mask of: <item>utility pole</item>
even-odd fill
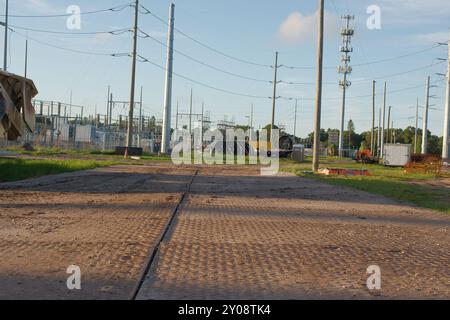
[[[380,157],[381,151],[381,123],[382,111],[380,107],[379,110],[378,127],[377,144],[377,156]]]
[[[24,77],[27,78],[28,66],[28,39],[26,39],[25,46],[25,62],[24,73]]]
[[[204,134],[204,103],[202,103],[202,107],[201,120],[201,128],[200,136],[201,138],[200,143],[200,147],[201,149],[199,150],[203,150],[203,142],[204,138],[203,140]]]
[[[278,52],[276,52],[275,57],[274,73],[274,77],[273,86],[274,84],[273,91],[273,98],[272,113],[271,132],[271,137],[270,141],[272,141],[272,137],[273,137],[272,133],[274,129],[275,125],[276,104],[277,96],[277,85],[279,82],[278,83],[277,76],[278,68],[282,66],[279,66],[278,63]]]
[[[138,124],[139,125],[138,132],[138,147],[141,147],[141,143],[142,127],[142,117],[143,99],[143,88],[141,85],[140,96],[140,108]]]
[[[105,120],[105,127],[106,127],[111,124],[109,122],[109,117],[110,101],[110,87],[108,84],[108,88],[107,105],[107,114]]]
[[[430,88],[430,76],[428,76],[427,79],[426,85],[425,106],[423,124],[422,145],[422,154],[427,154],[428,150],[428,120],[429,108]]]
[[[315,173],[319,170],[319,162],[320,140],[321,118],[322,91],[323,64],[323,47],[324,25],[324,0],[319,0],[319,8],[318,31],[317,58],[317,81],[316,96],[315,119],[314,146],[313,147],[313,161],[312,168]]]
[[[385,129],[386,111],[386,106],[387,88],[387,84],[385,81],[384,86],[383,105],[382,119],[382,123],[381,142],[381,151],[380,153],[381,157],[379,158],[384,158],[384,153],[385,135]]]
[[[191,89],[190,101],[190,105],[189,120],[189,134],[192,134],[192,120],[193,104],[193,90]]]
[[[450,149],[449,144],[450,126],[450,122],[449,124],[450,118],[450,39],[447,45],[448,45],[448,66],[447,75],[446,96],[445,109],[444,122],[443,145],[443,149],[442,158],[445,159],[450,160]]]
[[[297,119],[298,103],[298,99],[296,99],[295,102],[295,108],[294,125],[294,142],[296,142],[296,133],[297,123]]]
[[[6,0],[5,15],[5,22],[4,27],[5,25],[4,38],[4,65],[3,70],[6,71],[7,71],[7,67],[8,49],[8,31],[9,25],[8,27],[9,9],[9,0]]]
[[[392,119],[391,124],[391,143],[395,143],[394,139],[395,133],[394,125],[394,121]]]
[[[253,119],[254,111],[254,107],[253,102],[251,106],[251,110],[250,125],[250,130],[254,129],[253,128]]]
[[[387,133],[386,142],[388,143],[392,142],[390,140],[390,136],[391,130],[390,132],[391,127],[390,129],[391,119],[391,112],[392,106],[389,106],[388,111],[388,122]]]
[[[171,120],[172,98],[172,87],[173,65],[173,56],[174,34],[173,32],[174,28],[174,17],[175,5],[171,2],[169,9],[169,16],[167,46],[166,70],[165,77],[165,94],[164,103],[163,124],[162,133],[161,152],[166,155],[170,150],[170,146]]]
[[[177,100],[176,118],[176,122],[175,127],[176,131],[178,128],[178,122],[179,108],[179,104]]]
[[[128,156],[128,149],[132,146],[133,126],[133,117],[135,97],[135,91],[136,69],[137,45],[138,24],[139,6],[139,0],[135,0],[135,12],[133,34],[133,40],[132,63],[131,77],[130,100],[128,121],[127,140],[126,144],[125,155],[126,159]]]
[[[416,112],[415,121],[415,154],[419,153],[418,152],[418,130],[419,112],[419,99],[417,98]]]
[[[339,157],[343,158],[344,138],[345,115],[346,103],[346,92],[347,88],[351,86],[351,82],[346,80],[349,74],[350,76],[352,69],[350,65],[351,57],[349,53],[353,52],[353,48],[351,46],[351,39],[354,34],[354,29],[350,28],[350,20],[354,20],[354,16],[346,15],[341,17],[342,20],[345,20],[345,27],[341,29],[341,33],[343,44],[344,45],[340,48],[340,52],[343,53],[341,60],[342,64],[339,68],[339,73],[343,75],[343,80],[340,81],[340,86],[343,90],[342,100],[341,115],[341,125],[339,145]]]
[[[114,104],[113,95],[113,93],[111,93],[110,96],[109,115],[109,119],[108,123],[111,128],[112,125],[112,112]]]
[[[371,153],[374,154],[375,152],[375,142],[376,144],[375,137],[375,121],[376,114],[375,116],[376,104],[376,81],[373,81],[373,91],[372,117],[372,122],[371,141]]]

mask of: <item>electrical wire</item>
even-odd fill
[[[242,63],[255,66],[262,67],[266,67],[271,68],[271,65],[258,63],[240,58],[231,55],[223,52],[208,45],[198,40],[182,31],[177,28],[174,28],[175,31],[201,46],[209,50],[225,57],[232,60]],[[168,26],[168,24],[165,20],[158,16],[148,9],[141,5],[140,4],[141,9],[145,11],[140,11],[141,14],[148,14],[152,16],[167,26]]]
[[[266,83],[271,83],[271,81],[267,80],[258,79],[238,74],[230,72],[220,68],[211,65],[206,63],[186,54],[179,50],[173,48],[173,52],[175,52],[181,55],[190,60],[207,67],[222,73],[233,76],[239,78],[252,81]],[[152,40],[166,48],[168,48],[167,44],[166,44],[140,29],[138,30],[145,36],[139,36],[142,38],[147,38],[152,39]]]
[[[54,34],[75,35],[93,35],[104,34],[119,35],[128,32],[133,31],[129,28],[125,28],[108,31],[104,31],[82,32],[78,32],[58,31],[48,30],[36,29],[18,26],[14,25],[10,25],[10,27],[22,30],[40,33]]]
[[[196,80],[180,74],[173,72],[173,74],[180,78],[196,84],[213,90],[232,95],[258,99],[269,99],[268,97],[262,96],[252,95],[240,93],[224,89],[219,88],[202,82]],[[166,71],[167,69],[159,64],[155,63],[140,55],[137,56],[139,62],[148,63],[162,70]]]
[[[128,53],[103,53],[97,52],[85,51],[63,47],[55,45],[36,39],[23,34],[11,28],[10,27],[10,31],[15,33],[23,37],[33,41],[42,45],[57,49],[66,51],[74,53],[90,55],[102,56],[121,57],[126,56],[130,56],[130,54]]]
[[[395,90],[387,91],[387,94],[390,94],[402,92],[419,88],[423,88],[423,85],[415,85],[417,86],[413,86]],[[279,97],[282,99],[291,101],[296,99],[306,101],[313,101],[316,99],[314,98],[305,98],[285,97]],[[372,97],[372,94],[366,94],[368,95],[351,96],[346,99],[352,99],[367,98]],[[339,100],[342,98],[337,97],[335,98],[323,98],[322,100],[332,101],[333,100]],[[444,80],[440,79],[432,82],[430,83],[433,84],[443,81]]]
[[[389,58],[377,60],[372,61],[358,64],[353,64],[352,66],[354,67],[370,65],[393,61],[409,57],[423,53],[434,49],[442,46],[439,44],[437,44],[430,47],[420,50],[401,55]],[[297,66],[293,66],[283,65],[284,68],[291,69],[304,69],[306,70],[311,69],[315,69],[316,67]],[[324,69],[333,69],[337,67],[333,67],[327,66],[329,67],[324,67]]]
[[[80,12],[80,15],[88,15],[101,13],[110,12],[119,12],[124,10],[129,7],[133,7],[133,3],[127,3],[110,8],[84,12]],[[66,14],[44,15],[13,15],[9,14],[8,17],[15,18],[52,18],[65,17],[69,17],[73,15],[72,13],[68,13]],[[1,13],[0,17],[5,17],[5,15]]]

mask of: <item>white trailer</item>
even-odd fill
[[[412,149],[412,145],[408,144],[385,144],[384,149],[384,166],[401,167],[405,166],[411,161]]]

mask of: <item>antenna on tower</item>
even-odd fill
[[[339,157],[343,158],[344,154],[343,150],[344,146],[344,133],[345,119],[346,97],[346,89],[353,84],[347,80],[348,76],[352,73],[352,67],[350,66],[351,60],[351,56],[349,54],[353,52],[353,48],[351,45],[351,40],[354,35],[354,29],[350,27],[350,21],[355,19],[355,15],[345,15],[340,18],[345,21],[345,27],[341,28],[342,44],[340,48],[340,53],[342,53],[341,60],[341,64],[338,70],[339,74],[343,75],[343,79],[339,81],[339,85],[343,90],[342,102],[341,117],[341,126],[339,144]]]

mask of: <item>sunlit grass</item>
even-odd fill
[[[326,176],[311,173],[311,159],[307,158],[305,163],[296,163],[291,160],[283,160],[281,166],[282,170],[291,172],[301,176],[313,178],[333,185],[350,187],[368,192],[385,196],[393,199],[410,202],[419,206],[450,213],[450,190],[443,187],[434,187],[419,183],[429,180],[433,180],[437,178],[434,174],[407,173],[404,168],[398,168],[386,167],[376,164],[362,164],[347,160],[341,160],[334,158],[325,158],[321,159],[321,167],[326,168],[359,169],[369,170],[370,176]],[[449,177],[449,173],[442,173],[442,177]]]
[[[47,175],[84,170],[93,169],[99,167],[112,165],[112,162],[104,161],[82,160],[43,160],[21,159],[0,158],[0,182],[8,182],[15,181]]]

